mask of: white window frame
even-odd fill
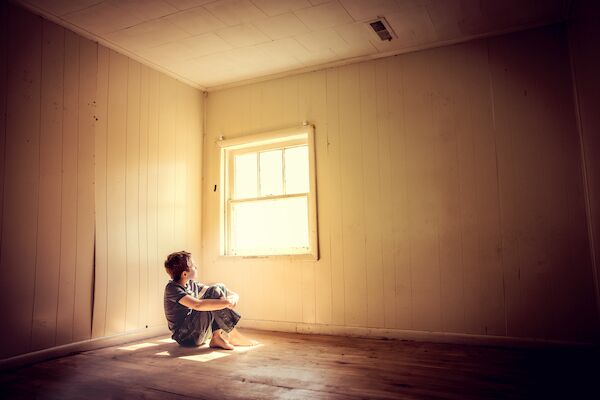
[[[220,252],[220,256],[252,258],[281,257],[319,260],[317,214],[316,185],[315,147],[314,125],[304,123],[302,126],[266,132],[228,139],[221,137],[217,144],[220,148]],[[235,155],[248,152],[258,152],[273,149],[292,147],[304,144],[308,145],[309,169],[308,216],[309,246],[307,252],[292,252],[284,254],[232,254],[230,249],[231,217],[231,189],[233,185],[233,160]],[[272,199],[304,196],[302,195],[281,195],[277,196],[264,196],[259,198]],[[257,199],[249,199],[243,201],[251,201]]]

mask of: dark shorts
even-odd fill
[[[230,332],[236,325],[242,316],[230,308],[223,308],[225,309],[214,311],[201,311],[191,310],[179,328],[173,332],[172,339],[184,346],[197,346],[203,344],[214,330],[222,329],[226,332]],[[218,299],[227,296],[227,288],[222,284],[216,284],[209,287],[201,299]]]

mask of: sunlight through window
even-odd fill
[[[298,128],[220,142],[223,163],[221,192],[222,206],[222,254],[227,255],[255,256],[272,255],[308,255],[318,259],[317,241],[315,181],[314,149],[314,131],[311,125]]]
[[[227,353],[218,351],[209,352],[209,353],[187,356],[182,356],[178,358],[182,359],[199,362],[205,362],[229,356],[232,353]]]
[[[159,345],[155,343],[151,343],[145,342],[147,343],[134,344],[129,346],[123,347],[119,347],[120,350],[132,351],[144,348],[151,347]]]

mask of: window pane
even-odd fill
[[[237,203],[232,203],[231,242],[231,250],[233,254],[277,254],[294,253],[293,248],[297,252],[302,249],[308,250],[309,245],[307,196]]]
[[[277,195],[283,194],[282,163],[282,150],[273,150],[273,151],[260,152],[260,196]]]
[[[236,155],[234,161],[234,191],[233,198],[237,199],[244,198],[253,198],[257,197],[257,153],[248,153],[246,154]]]
[[[308,146],[299,146],[285,149],[285,172],[286,194],[305,193],[309,192],[309,171]]]

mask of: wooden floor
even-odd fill
[[[174,399],[188,398],[209,399],[425,399],[600,398],[598,389],[593,380],[598,377],[598,350],[572,348],[514,349],[392,340],[351,338],[331,336],[306,335],[244,330],[246,334],[261,341],[261,346],[244,350],[218,351],[204,347],[196,348],[183,348],[163,337],[83,353],[45,362],[0,374],[0,398],[89,399],[123,398]]]

